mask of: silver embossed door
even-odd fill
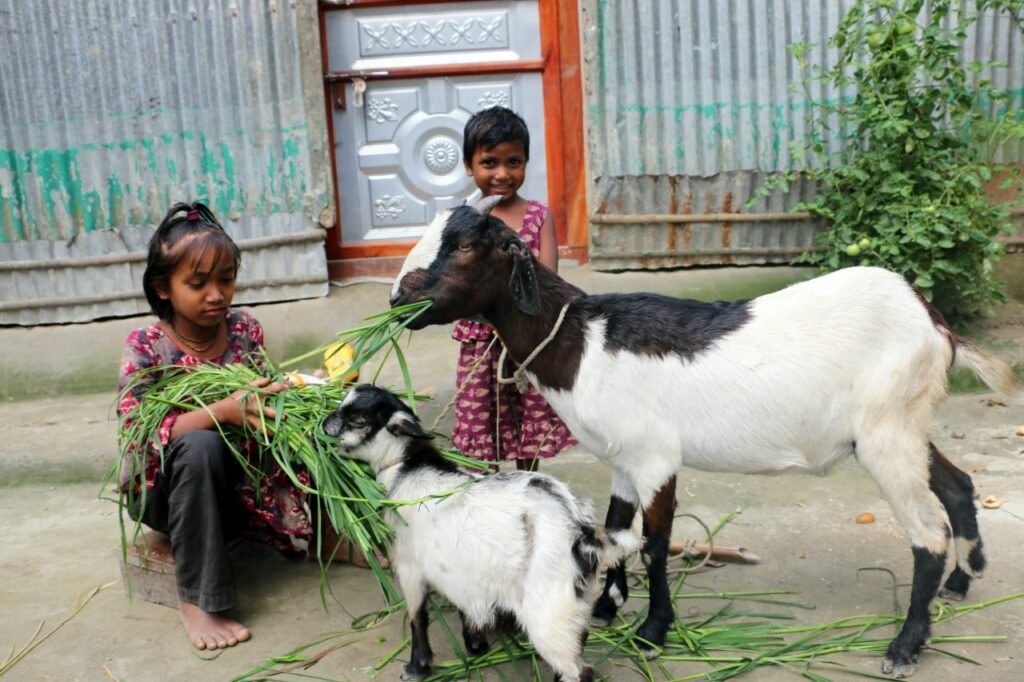
[[[335,142],[343,244],[353,246],[417,239],[437,211],[471,197],[478,191],[465,173],[462,161],[462,130],[471,114],[494,104],[510,107],[524,117],[531,134],[531,158],[522,196],[547,201],[542,78],[538,64],[540,53],[537,1],[485,1],[358,8],[330,12],[325,16],[330,73],[344,90],[333,97]]]

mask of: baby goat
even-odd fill
[[[410,409],[389,391],[365,384],[352,388],[337,411],[325,419],[324,432],[339,437],[343,455],[368,462],[391,499],[417,500],[455,491],[452,495],[400,508],[401,520],[396,519],[391,559],[407,603],[412,635],[412,657],[405,669],[406,677],[424,678],[433,660],[427,634],[427,591],[434,588],[458,608],[472,629],[482,632],[511,616],[524,630],[538,652],[563,681],[593,680],[593,672],[580,658],[602,565],[617,563],[639,548],[639,538],[626,528],[599,538],[589,503],[575,499],[563,483],[540,473],[512,472],[483,477],[466,474],[440,455]]]
[[[650,581],[650,610],[638,634],[658,649],[674,616],[665,565],[674,509],[676,472],[682,465],[709,471],[758,473],[803,470],[821,474],[850,453],[872,475],[910,538],[915,559],[911,602],[904,626],[887,651],[882,671],[901,678],[914,673],[919,650],[929,634],[929,605],[940,586],[950,535],[954,537],[958,563],[945,584],[944,596],[961,599],[985,565],[969,477],[945,459],[928,438],[936,408],[946,393],[947,371],[953,363],[973,369],[992,387],[1013,394],[1020,389],[1009,367],[957,336],[901,276],[878,268],[848,268],[750,301],[706,303],[649,294],[586,295],[537,262],[515,232],[489,214],[494,197],[478,204],[442,211],[409,255],[392,290],[392,306],[432,299],[433,305],[410,325],[413,329],[480,315],[494,326],[512,359],[529,364],[520,370],[537,387],[584,446],[613,466],[612,497],[605,526],[608,531],[628,527],[638,506],[644,512],[644,556]],[[627,596],[622,564],[611,570],[594,616],[610,619]]]

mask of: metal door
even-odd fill
[[[473,2],[356,8],[325,13],[325,23],[330,73],[340,74],[334,110],[335,149],[343,242],[346,246],[418,238],[438,210],[472,197],[478,191],[463,169],[461,131],[473,112],[495,105],[507,106],[523,116],[531,132],[531,157],[522,196],[547,201],[542,77],[539,69],[516,70],[517,66],[540,62],[538,0],[481,1]]]

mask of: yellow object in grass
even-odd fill
[[[309,385],[322,385],[326,383],[326,380],[320,377],[313,375],[305,374],[297,372],[286,372],[284,375],[285,381],[289,384],[295,387],[303,387]]]
[[[342,342],[338,342],[327,347],[324,353],[324,365],[329,378],[334,379],[342,377],[344,382],[351,383],[358,381],[359,371],[348,372],[354,360],[355,352],[351,345]]]

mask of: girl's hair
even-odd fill
[[[223,228],[210,209],[200,201],[189,204],[179,202],[170,209],[149,242],[147,266],[143,276],[143,287],[145,295],[154,314],[161,319],[169,322],[173,320],[174,311],[170,301],[159,296],[158,289],[169,290],[171,276],[187,258],[194,263],[201,262],[207,251],[212,248],[221,258],[228,256],[233,259],[236,274],[240,263],[240,250]],[[174,248],[186,238],[190,239],[189,248]]]
[[[471,163],[474,152],[480,148],[488,150],[507,142],[518,142],[522,144],[526,161],[529,161],[529,133],[525,121],[514,112],[504,107],[496,106],[479,111],[473,115],[466,124],[464,131],[463,154],[464,161],[467,165]]]

